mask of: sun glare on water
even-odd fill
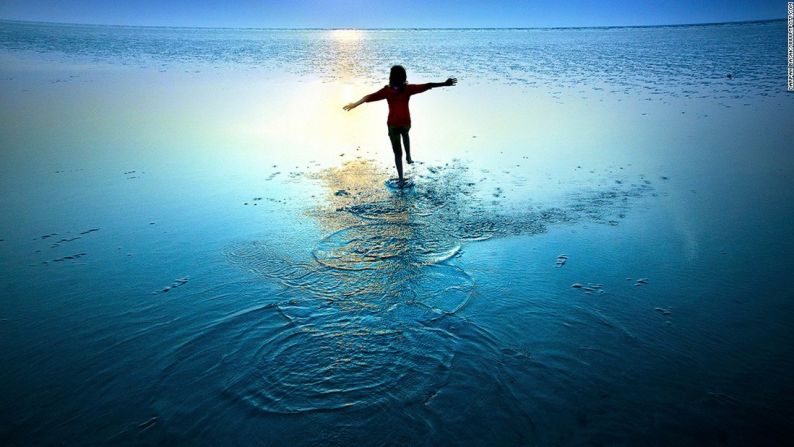
[[[361,37],[360,31],[355,29],[337,29],[331,31],[331,35],[334,40],[342,41],[346,41],[357,40]]]

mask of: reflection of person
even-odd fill
[[[410,114],[408,104],[411,95],[420,93],[436,87],[453,86],[458,82],[454,77],[440,83],[408,84],[406,71],[402,66],[396,65],[391,68],[389,84],[376,92],[365,96],[355,103],[350,103],[344,106],[344,110],[349,111],[365,102],[371,102],[386,99],[389,107],[389,113],[387,121],[388,132],[395,158],[395,163],[399,178],[400,187],[404,184],[400,136],[405,146],[407,164],[413,163],[410,152],[410,145],[409,132],[411,124]]]

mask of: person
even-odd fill
[[[408,84],[406,70],[402,65],[396,65],[391,68],[389,79],[389,84],[376,92],[362,97],[359,101],[345,105],[342,109],[349,111],[366,102],[371,102],[386,99],[389,107],[389,112],[387,120],[388,133],[395,159],[395,164],[398,174],[398,186],[403,187],[404,181],[402,160],[401,137],[405,150],[407,164],[413,164],[410,149],[410,143],[409,132],[411,125],[410,113],[408,104],[411,96],[437,87],[454,86],[457,82],[457,78],[448,78],[445,82],[418,84]]]

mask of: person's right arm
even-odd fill
[[[385,99],[385,88],[378,91],[368,95],[366,95],[356,102],[348,104],[342,107],[345,111],[349,111],[357,107],[363,103],[367,102],[371,102],[380,100]]]

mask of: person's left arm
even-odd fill
[[[414,84],[409,86],[409,94],[418,94],[433,88],[440,87],[454,86],[457,82],[457,78],[448,78],[446,81],[437,83]]]

